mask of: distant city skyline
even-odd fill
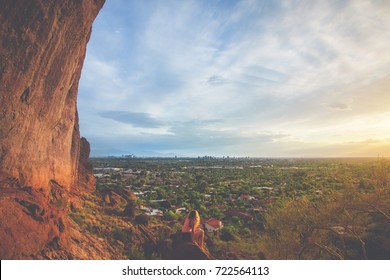
[[[81,133],[91,142],[91,157],[131,154],[138,156],[181,156],[294,157],[390,157],[390,151],[390,2],[386,1],[217,1],[166,1],[119,0],[107,1],[94,23],[79,87],[78,107]]]

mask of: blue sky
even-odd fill
[[[108,0],[94,23],[79,87],[78,107],[80,118],[81,134],[91,142],[92,156],[131,154],[142,156],[161,155],[197,156],[202,155],[224,156],[299,157],[390,156],[390,1],[290,1],[232,0],[208,1]]]

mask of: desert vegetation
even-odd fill
[[[85,207],[74,211],[70,215],[83,229],[105,240],[120,251],[123,258],[138,259],[149,259],[170,258],[169,250],[172,246],[172,237],[180,228],[187,212],[192,209],[198,210],[204,223],[211,219],[220,221],[222,226],[206,232],[206,244],[213,257],[219,259],[390,259],[390,162],[386,159],[266,159],[205,157],[193,159],[129,158],[107,158],[91,159],[97,179],[97,191],[86,198]]]

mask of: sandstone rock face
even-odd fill
[[[78,170],[78,187],[80,192],[92,192],[96,190],[96,185],[95,187],[96,180],[93,174],[93,167],[89,161],[90,147],[90,145],[86,138],[82,137],[80,141],[79,165]]]
[[[85,55],[87,42],[90,36],[92,23],[104,1],[86,0],[80,1],[72,0],[60,1],[38,0],[34,1],[14,0],[1,0],[0,35],[1,39],[0,50],[0,140],[0,170],[8,176],[18,179],[21,185],[47,189],[52,180],[68,190],[77,184],[78,164],[80,141],[76,103],[78,84]]]
[[[108,257],[91,245],[87,251],[81,249],[71,240],[78,240],[87,245],[94,241],[90,239],[70,238],[77,235],[77,229],[67,217],[70,195],[79,193],[80,189],[93,190],[94,180],[88,165],[89,144],[84,140],[80,140],[76,103],[79,80],[93,21],[104,3],[104,0],[63,0],[59,1],[43,0],[26,1],[22,0],[0,0],[0,204],[0,259],[49,258],[53,256],[59,258],[104,258]],[[64,252],[59,255],[52,252]],[[78,182],[82,183],[79,189]]]

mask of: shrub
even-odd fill
[[[237,239],[236,235],[237,231],[236,228],[230,225],[227,225],[221,229],[221,234],[220,239],[224,241],[233,241]]]
[[[179,218],[179,214],[174,213],[174,212],[170,210],[166,212],[164,216],[165,219],[169,221],[173,221],[178,219]]]
[[[143,260],[145,259],[144,250],[136,246],[131,246],[128,251],[127,253],[127,257],[132,260]]]
[[[144,214],[141,214],[136,216],[134,221],[136,224],[143,225],[147,226],[149,222],[150,219],[149,216],[148,216]]]
[[[135,201],[130,200],[123,211],[123,215],[129,218],[130,219],[134,219],[135,217],[135,213],[137,205]]]
[[[118,240],[126,244],[127,243],[131,242],[132,236],[133,235],[129,232],[121,228],[115,228],[112,232],[112,237],[116,240]]]
[[[390,251],[388,237],[390,233],[389,218],[390,206],[390,188],[378,185],[373,192],[363,192],[357,187],[350,187],[340,191],[330,192],[316,201],[311,201],[306,198],[302,198],[298,200],[286,200],[283,205],[274,209],[266,218],[266,233],[262,240],[262,247],[268,258],[277,259],[375,259],[390,258]]]
[[[69,217],[80,226],[83,226],[84,224],[85,217],[82,215],[74,213],[69,213]]]

